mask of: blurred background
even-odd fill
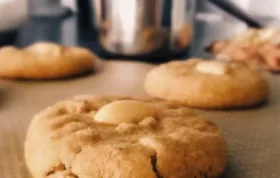
[[[104,0],[0,0],[0,12],[1,16],[0,23],[0,45],[14,44],[20,47],[30,44],[36,41],[50,41],[70,45],[79,45],[89,48],[98,53],[103,53],[98,41],[97,31],[95,27],[96,23],[96,14],[94,11],[94,4],[102,2]],[[213,39],[213,35],[207,35],[217,33],[216,38],[224,38],[236,33],[240,32],[246,28],[246,24],[238,20],[209,2],[209,0],[196,0],[196,13],[194,17],[194,33],[192,49],[191,48],[192,55],[204,55],[204,51],[198,46],[206,45]],[[278,8],[280,5],[280,0],[224,0],[231,1],[247,12],[255,18],[267,25],[274,25],[278,26],[278,22],[280,18],[280,12]]]
[[[235,3],[240,7],[245,10],[255,15],[260,16],[265,16],[280,17],[280,10],[279,12],[280,1],[278,0],[269,0],[265,1],[261,0],[224,0],[227,1],[231,1]],[[222,11],[215,7],[206,0],[197,0],[198,4],[198,11],[205,11],[214,12],[220,14],[224,14]]]

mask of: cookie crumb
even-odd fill
[[[116,128],[116,131],[122,133],[131,133],[137,126],[135,124],[129,123],[123,123],[119,124]]]
[[[139,126],[146,127],[153,127],[154,128],[158,122],[157,121],[154,117],[147,117],[143,119],[139,124]]]

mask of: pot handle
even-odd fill
[[[236,18],[246,23],[249,27],[258,28],[262,28],[264,27],[259,21],[255,19],[250,15],[235,4],[234,3],[227,0],[207,0],[218,7],[222,10],[230,14]]]

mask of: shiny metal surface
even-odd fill
[[[95,15],[98,28],[100,31],[100,41],[103,48],[109,52],[124,55],[140,55],[152,53],[159,51],[179,52],[187,48],[190,44],[192,40],[193,22],[195,11],[195,0],[115,0],[94,0]]]
[[[94,23],[94,26],[98,28],[99,24],[100,26],[101,16],[101,6],[102,0],[93,0],[93,3],[91,3],[92,5],[92,9],[94,9],[94,14],[95,18],[93,19]]]
[[[71,10],[66,7],[61,6],[61,4],[60,0],[28,0],[28,9],[30,16],[35,17],[56,17],[65,16],[69,14]]]

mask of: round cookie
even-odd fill
[[[22,49],[20,49],[10,46],[4,47],[0,49],[0,77],[22,79],[55,79],[69,77],[89,72],[93,70],[94,65],[96,62],[96,56],[88,50],[83,48],[57,45],[53,43],[43,42],[39,42]]]
[[[223,109],[252,106],[262,102],[268,98],[269,92],[269,84],[265,77],[255,68],[246,63],[235,61],[228,61],[230,62],[215,60],[190,59],[186,61],[175,61],[163,64],[153,69],[146,75],[145,88],[148,94],[154,97],[167,100],[197,108],[214,109]]]
[[[98,177],[111,178],[184,178],[188,177],[205,178],[205,177],[212,178],[220,176],[225,168],[227,157],[227,148],[224,138],[213,123],[205,120],[195,114],[192,110],[172,104],[160,101],[137,100],[132,98],[118,97],[81,96],[70,100],[60,102],[46,109],[35,116],[30,125],[25,143],[25,157],[27,165],[34,178],[59,178],[63,177],[72,178],[94,178]]]

